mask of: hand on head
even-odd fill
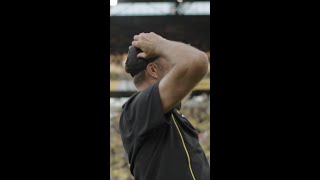
[[[136,35],[133,37],[132,46],[140,49],[143,51],[137,55],[137,57],[142,58],[148,58],[153,57],[159,55],[160,49],[161,51],[161,46],[163,43],[163,42],[165,39],[158,35],[152,32],[150,33],[141,33],[138,35]]]

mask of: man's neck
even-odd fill
[[[146,81],[143,83],[138,87],[137,88],[137,89],[139,92],[144,90],[157,82],[158,81],[152,80],[148,80],[150,81]]]

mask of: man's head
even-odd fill
[[[145,86],[148,86],[160,80],[169,72],[172,67],[172,66],[169,62],[169,61],[162,57],[157,56],[157,57],[150,58],[146,59],[142,58],[138,58],[137,55],[138,53],[142,52],[141,50],[130,46],[129,50],[125,68],[126,68],[126,72],[131,74],[133,77],[133,81],[135,85],[138,89],[144,89]]]

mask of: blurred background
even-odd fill
[[[132,82],[131,76],[124,71],[124,65],[127,55],[128,48],[131,44],[134,35],[144,32],[154,32],[168,39],[187,43],[207,53],[210,62],[210,1],[186,0],[110,0],[110,97],[110,180],[134,180],[129,169],[127,156],[122,145],[119,129],[119,120],[121,112],[121,107],[126,101],[136,90]],[[210,162],[210,75],[210,66],[208,72],[204,79],[195,87],[189,99],[182,108],[181,111],[189,120],[199,132],[199,140],[201,145],[204,150],[209,162]]]

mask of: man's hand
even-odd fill
[[[138,54],[137,57],[144,58],[150,58],[159,55],[163,45],[165,39],[158,35],[152,32],[150,33],[140,33],[139,35],[135,35],[134,37],[134,41],[132,41],[132,46],[133,46],[142,50],[143,52]]]

